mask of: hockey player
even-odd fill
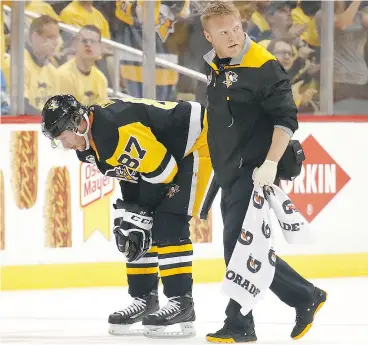
[[[108,100],[87,108],[83,106],[71,95],[57,95],[48,100],[42,111],[42,129],[45,136],[51,139],[54,147],[61,143],[64,148],[75,150],[80,161],[95,163],[102,173],[120,180],[123,200],[118,199],[115,205],[114,232],[118,248],[127,258],[127,275],[130,295],[134,298],[132,305],[109,316],[109,333],[119,335],[130,334],[129,329],[132,324],[143,321],[145,336],[165,336],[165,326],[180,324],[182,329],[180,336],[190,336],[196,334],[192,322],[196,319],[192,295],[192,260],[193,248],[189,236],[189,217],[200,215],[202,210],[208,209],[206,197],[213,174],[208,150],[205,109],[197,102],[158,102],[153,100],[129,98]],[[168,303],[160,309],[157,292],[159,271]]]

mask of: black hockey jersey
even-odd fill
[[[207,144],[207,128],[204,107],[195,102],[164,102],[145,99],[123,98],[121,99],[111,99],[90,107],[89,117],[92,137],[90,141],[91,149],[81,152],[77,151],[78,158],[85,162],[95,163],[102,173],[120,180],[138,184],[140,179],[153,184],[167,184],[172,181],[178,170],[178,162],[192,152]]]

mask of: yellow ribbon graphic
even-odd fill
[[[95,201],[83,208],[84,218],[84,241],[87,241],[92,234],[96,231],[100,232],[109,242],[111,237],[110,229],[110,195],[107,195]]]

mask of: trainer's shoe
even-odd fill
[[[321,308],[324,304],[327,298],[327,293],[319,288],[315,288],[315,297],[313,303],[308,307],[304,309],[296,309],[296,324],[293,329],[291,333],[291,337],[295,340],[302,338],[309,330],[311,328],[314,318],[316,314]]]
[[[257,339],[256,335],[255,330],[252,331],[246,334],[244,334],[238,333],[224,326],[224,327],[215,333],[210,333],[206,335],[206,339],[208,342],[215,343],[242,343],[255,342]]]

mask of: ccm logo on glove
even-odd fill
[[[153,220],[151,219],[143,218],[137,215],[133,215],[131,218],[131,220],[135,221],[140,222],[143,224],[147,224],[151,225],[153,224]]]

